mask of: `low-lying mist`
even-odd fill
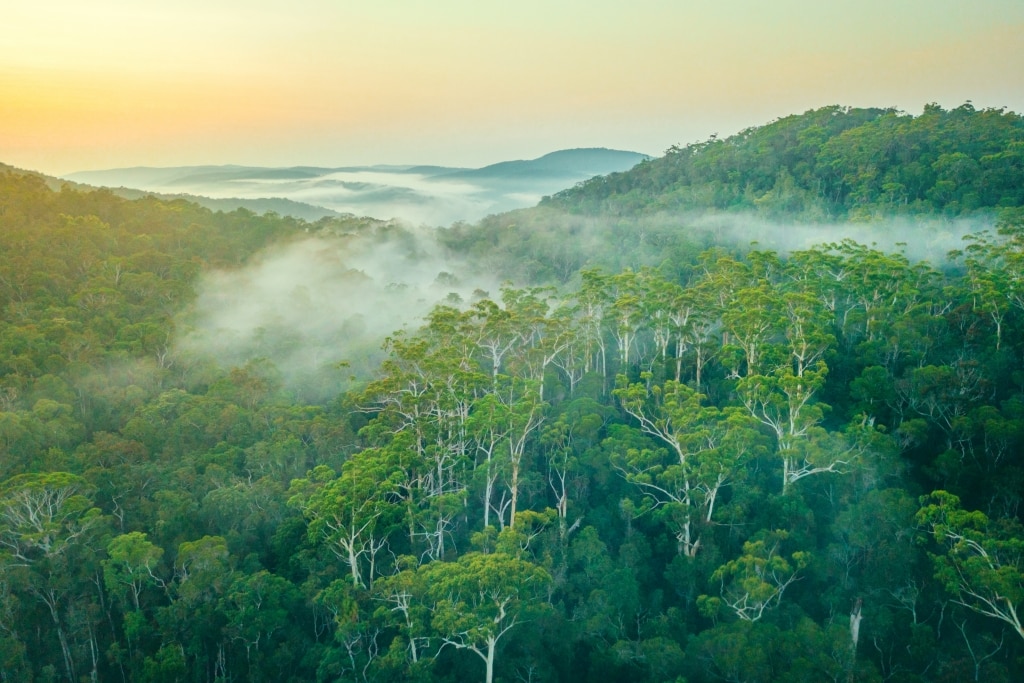
[[[886,253],[902,253],[912,261],[926,261],[938,267],[946,263],[950,251],[963,248],[965,236],[994,228],[994,220],[990,217],[945,219],[926,217],[890,217],[869,222],[813,223],[790,222],[766,218],[751,214],[707,214],[688,218],[694,230],[703,233],[706,240],[743,247],[754,243],[757,249],[773,250],[783,255],[829,243],[835,243],[848,239]]]
[[[199,283],[195,305],[181,318],[176,350],[215,360],[225,366],[241,365],[254,358],[269,358],[281,373],[286,386],[309,401],[336,395],[351,376],[366,377],[383,356],[382,342],[389,335],[404,328],[416,330],[425,316],[440,301],[457,302],[481,295],[479,290],[495,293],[500,284],[496,279],[470,275],[468,264],[445,256],[425,231],[390,226],[360,234],[319,234],[265,251],[243,269],[208,272]]]
[[[199,283],[195,305],[180,319],[177,350],[211,359],[225,366],[241,365],[254,358],[269,358],[282,374],[286,386],[306,400],[318,400],[336,395],[354,377],[367,378],[383,357],[382,340],[400,329],[416,330],[434,304],[470,302],[485,292],[497,298],[501,284],[575,286],[580,268],[600,267],[612,273],[626,267],[657,266],[716,244],[742,251],[753,248],[785,254],[848,238],[881,251],[903,253],[908,259],[945,266],[949,250],[962,248],[964,235],[992,227],[992,220],[893,219],[871,223],[808,224],[772,220],[750,214],[660,215],[634,219],[592,217],[547,210],[495,216],[480,224],[460,227],[460,233],[379,222],[371,228],[338,234],[327,230],[265,251],[243,269],[208,272]]]

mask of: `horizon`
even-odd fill
[[[638,154],[653,158],[661,155],[652,155],[637,151],[604,147],[574,147],[572,148],[557,149],[529,158],[501,159],[479,166],[452,166],[436,163],[389,163],[328,166],[305,164],[270,166],[251,164],[224,163],[171,165],[165,166],[140,165],[121,167],[82,169],[69,172],[57,177],[66,178],[74,175],[110,171],[156,170],[216,168],[221,169],[231,168],[248,169],[282,170],[303,168],[333,171],[359,169],[409,169],[421,167],[428,168],[432,167],[456,170],[479,170],[504,163],[537,161],[552,155],[566,152],[585,151],[604,151],[617,153]]]
[[[395,3],[305,1],[298,7],[283,0],[201,2],[188,0],[166,8],[112,0],[83,5],[63,0],[11,9],[0,32],[0,162],[53,175],[113,168],[217,165],[340,167],[397,164],[480,168],[504,160],[533,159],[553,150],[600,147],[660,156],[670,146],[732,135],[744,129],[821,106],[893,107],[915,115],[932,102],[951,109],[969,101],[976,107],[1024,111],[1024,4],[1016,0],[983,0],[968,7],[957,0],[865,1],[852,6],[796,0],[766,6],[753,0],[680,5],[659,0],[640,0],[629,7],[569,0],[554,5],[533,0],[510,7],[483,6],[463,0]]]

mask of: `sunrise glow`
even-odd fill
[[[796,0],[773,2],[523,2],[507,5],[449,0],[432,2],[224,1],[78,3],[50,0],[9,9],[0,28],[0,161],[50,173],[117,166],[210,163],[290,164],[411,163],[483,164],[577,146],[605,146],[658,154],[672,144],[725,134],[787,114],[829,104],[900,107],[916,113],[927,102],[1024,109],[1024,7],[1018,0],[880,2],[825,3]]]

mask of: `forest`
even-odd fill
[[[1007,111],[929,106],[917,117],[890,110],[825,107],[729,137],[676,148],[625,173],[596,178],[523,210],[424,232],[393,222],[341,215],[311,222],[270,213],[215,212],[184,200],[124,199],[105,190],[55,189],[39,175],[7,169],[0,177],[0,681],[676,681],[1013,682],[1024,668],[1024,462],[1024,119]],[[380,354],[326,363],[318,391],[302,390],[274,360],[276,339],[268,335],[260,354],[229,364],[178,343],[191,324],[204,273],[237,271],[277,250],[310,240],[346,247],[354,238],[399,244],[415,257],[426,240],[467,269],[437,274],[440,285],[471,284],[483,272],[506,280],[500,289],[442,296],[424,317],[380,340]],[[972,228],[940,260],[922,260],[852,238],[834,239],[819,220],[865,230],[894,216],[929,220],[905,235],[910,243],[970,219]],[[814,247],[779,248],[691,229],[699,213],[768,218],[822,232]]]
[[[664,156],[646,162],[635,171],[598,177],[548,198],[545,203],[576,212],[598,212],[632,216],[667,210],[748,209],[771,215],[812,220],[839,218],[857,221],[896,214],[938,213],[950,216],[993,207],[1018,206],[1024,203],[1024,118],[1001,109],[976,110],[969,102],[950,111],[932,103],[917,117],[892,109],[827,107],[784,118],[725,139],[715,137],[703,142],[670,148]]]

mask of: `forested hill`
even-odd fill
[[[183,200],[123,199],[103,190],[52,189],[38,175],[0,171],[0,681],[131,681],[140,683],[554,681],[597,683],[854,681],[858,683],[1013,682],[1024,667],[1024,208],[1003,208],[990,231],[974,233],[941,265],[847,241],[782,252],[769,243],[748,251],[687,241],[692,216],[594,218],[543,207],[439,231],[346,216],[305,221],[250,211],[214,212]],[[380,356],[363,355],[370,377],[357,382],[353,348],[400,313]],[[252,334],[237,354],[214,353],[247,324]],[[282,359],[300,357],[309,369],[300,391]],[[366,304],[341,322],[336,299]],[[383,278],[420,270],[424,287]],[[868,112],[860,126],[898,116]]]
[[[742,210],[814,220],[845,219],[858,220],[895,213],[958,216],[996,207],[1012,207],[1024,205],[1024,117],[1001,109],[977,110],[969,103],[948,111],[932,103],[917,117],[892,109],[827,107],[789,116],[730,137],[670,148],[664,156],[644,162],[629,171],[598,177],[545,199],[543,204],[573,212],[625,216],[671,211]]]

